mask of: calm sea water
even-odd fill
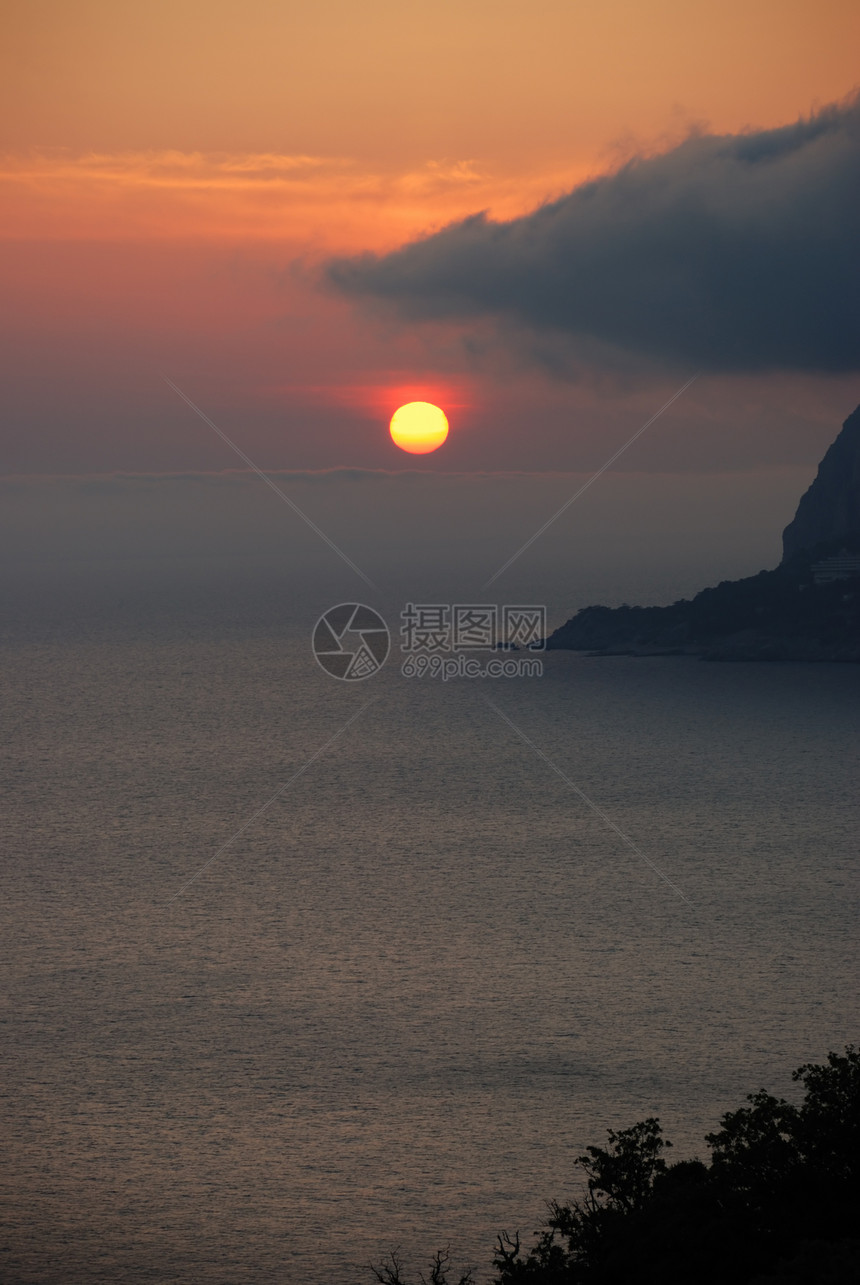
[[[705,1152],[702,1136],[757,1086],[789,1093],[791,1068],[856,1038],[858,669],[825,665],[711,665],[688,659],[597,659],[550,653],[543,679],[481,683],[402,680],[391,666],[368,684],[339,685],[316,669],[308,651],[309,623],[338,597],[302,595],[288,584],[247,583],[242,601],[213,585],[167,594],[83,588],[60,577],[50,594],[22,578],[2,651],[6,792],[3,892],[6,991],[0,1048],[3,1127],[1,1278],[11,1282],[361,1283],[363,1265],[395,1246],[417,1267],[441,1244],[486,1270],[497,1231],[537,1227],[546,1200],[576,1192],[573,1156],[606,1133],[657,1113],[679,1156]],[[486,693],[686,894],[681,898],[484,703]],[[376,698],[338,739],[183,892],[185,882],[372,697]]]

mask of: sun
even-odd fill
[[[399,407],[392,416],[389,428],[391,438],[398,447],[407,452],[418,454],[429,453],[439,448],[447,438],[449,429],[448,421],[443,411],[435,405],[424,401],[414,401]]]

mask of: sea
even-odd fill
[[[707,663],[692,657],[634,658],[545,653],[542,677],[402,677],[398,667],[398,593],[379,598],[344,570],[328,583],[246,565],[175,574],[113,566],[96,577],[73,561],[6,574],[1,649],[3,775],[0,1280],[18,1285],[172,1282],[194,1285],[360,1285],[393,1249],[413,1280],[441,1247],[488,1282],[496,1235],[518,1231],[527,1245],[552,1200],[575,1199],[582,1183],[575,1157],[613,1131],[657,1115],[676,1159],[709,1155],[705,1135],[759,1087],[796,1099],[791,1070],[857,1039],[858,759],[860,668],[827,664]],[[390,660],[366,681],[337,682],[314,661],[310,636],[319,614],[340,601],[368,601],[393,629]]]

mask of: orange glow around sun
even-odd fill
[[[425,454],[436,450],[443,444],[448,435],[449,428],[448,421],[443,411],[432,403],[421,401],[414,401],[401,406],[392,416],[389,429],[392,440],[401,449],[412,454]]]

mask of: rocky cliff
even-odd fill
[[[820,464],[816,478],[800,500],[795,516],[783,533],[783,561],[823,543],[836,541],[842,536],[860,532],[860,406],[846,420],[839,435],[827,451]]]
[[[812,564],[843,551],[860,552],[860,410],[858,406],[824,456],[815,481],[801,499],[795,518],[784,532],[784,557],[779,567],[739,581],[727,581],[666,607],[587,607],[578,612],[547,639],[547,649],[587,650],[593,653],[644,655],[690,653],[717,660],[823,660],[860,662],[860,577],[819,584]]]

